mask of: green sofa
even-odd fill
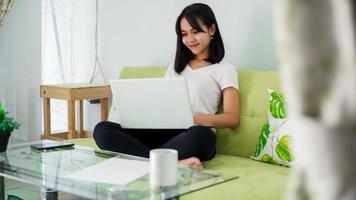
[[[259,137],[263,123],[267,120],[268,100],[268,95],[267,88],[280,89],[279,83],[278,72],[272,71],[242,70],[238,70],[238,76],[240,88],[241,116],[239,126],[234,129],[217,129],[217,154],[213,160],[203,163],[206,169],[218,171],[223,174],[238,174],[239,178],[231,181],[182,196],[181,199],[199,199],[203,200],[210,199],[261,199],[265,200],[270,199],[272,200],[283,199],[290,172],[290,168],[255,161],[249,158],[252,154]],[[120,78],[136,78],[161,77],[165,74],[166,68],[160,67],[126,67],[121,70]],[[86,138],[84,139],[75,139],[74,142],[79,145],[88,146],[98,148],[92,138]]]

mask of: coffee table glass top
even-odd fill
[[[31,149],[30,145],[41,142],[31,142],[13,145],[8,148],[7,152],[0,153],[0,176],[2,176],[41,187],[64,192],[90,199],[167,199],[188,193],[217,184],[237,178],[237,176],[224,177],[215,172],[207,170],[197,170],[185,167],[179,167],[178,172],[178,185],[167,187],[152,187],[149,183],[149,173],[144,175],[124,185],[104,183],[93,181],[84,181],[67,177],[68,175],[111,158],[116,158],[133,160],[145,162],[149,162],[148,159],[122,154],[105,151],[76,145],[68,148],[59,148],[45,152]]]

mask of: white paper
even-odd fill
[[[66,175],[65,178],[94,182],[106,183],[111,184],[125,185],[136,179],[148,174],[149,170],[149,162],[124,159],[115,157],[106,160],[97,164],[93,165],[78,171],[71,174]]]

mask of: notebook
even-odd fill
[[[150,129],[186,129],[193,125],[194,125],[193,116],[190,104],[188,91],[186,82],[184,78],[148,78],[144,79],[131,79],[111,80],[110,83],[114,99],[113,103],[117,110],[118,121],[123,128]]]

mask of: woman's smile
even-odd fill
[[[195,43],[197,44],[190,44],[188,45],[190,49],[191,48],[197,48],[199,45],[199,43]]]

